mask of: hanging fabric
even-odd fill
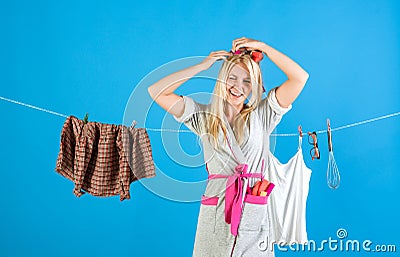
[[[152,156],[152,151],[149,138],[146,129],[142,128],[127,127],[122,125],[106,124],[95,122],[85,122],[73,116],[69,116],[64,123],[61,134],[60,148],[55,168],[56,172],[74,182],[75,186],[73,192],[78,198],[86,192],[94,196],[101,196],[105,197],[109,196],[120,195],[120,200],[130,199],[130,194],[129,189],[132,182],[144,178],[150,178],[155,176],[155,169]]]
[[[269,151],[269,172],[267,172],[266,179],[275,183],[276,189],[270,196],[269,200],[268,209],[269,216],[271,220],[271,225],[273,229],[273,234],[271,239],[274,242],[284,244],[290,244],[294,242],[301,244],[307,243],[308,239],[306,229],[306,203],[308,195],[310,178],[313,171],[307,167],[304,161],[301,145],[302,145],[302,137],[299,135],[298,149],[296,153],[287,163],[283,164]]]

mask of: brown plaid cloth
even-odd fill
[[[107,124],[95,122],[89,122],[86,124],[81,120],[73,116],[69,116],[66,120],[62,129],[60,147],[55,169],[58,173],[74,182],[75,186],[73,191],[75,195],[79,197],[86,192],[96,196],[109,196],[120,195],[120,200],[130,199],[129,187],[132,182],[142,178],[150,178],[155,176],[155,170],[152,155],[152,151],[149,138],[145,128],[134,128],[121,125]]]

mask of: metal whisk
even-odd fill
[[[332,138],[331,134],[330,121],[331,120],[327,119],[327,124],[328,128],[327,132],[328,138],[328,142],[329,158],[327,170],[327,182],[328,186],[332,189],[336,189],[339,187],[340,183],[340,176],[338,168],[336,162],[334,158],[332,143]]]

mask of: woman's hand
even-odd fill
[[[242,46],[248,50],[259,50],[269,57],[269,59],[273,62],[287,75],[288,79],[283,83],[276,89],[276,97],[278,102],[280,106],[284,108],[288,108],[294,101],[298,96],[302,90],[307,81],[309,76],[307,72],[302,69],[297,63],[284,54],[273,48],[265,43],[256,40],[243,37],[238,39],[233,40],[232,45],[232,50],[235,51],[239,50]]]
[[[232,51],[234,52],[239,49],[239,48],[244,47],[249,50],[258,50],[263,52],[264,46],[265,48],[265,43],[264,43],[260,41],[243,37],[241,38],[240,38],[233,40],[232,45]]]
[[[227,57],[231,55],[231,53],[223,50],[218,51],[212,52],[199,64],[203,67],[204,71],[205,70],[209,69],[217,60],[225,59]]]

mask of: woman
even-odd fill
[[[274,256],[273,252],[262,252],[259,245],[263,238],[268,241],[271,236],[270,220],[265,206],[245,202],[245,209],[241,207],[246,194],[247,185],[253,186],[260,176],[268,178],[268,170],[264,166],[269,150],[269,136],[286,112],[292,108],[292,104],[302,90],[308,78],[308,74],[301,67],[288,57],[263,42],[243,37],[233,41],[231,53],[224,50],[213,52],[200,63],[165,77],[148,88],[149,94],[161,107],[174,116],[177,121],[182,122],[202,139],[204,157],[209,175],[209,179],[200,209],[194,247],[193,256]],[[186,81],[198,73],[211,67],[218,60],[224,60],[215,86],[211,103],[207,105],[198,103],[188,96],[179,96],[173,92]],[[266,98],[262,99],[263,88],[260,66],[252,53],[256,51],[264,53],[287,75],[288,79],[278,87],[271,89]]]

